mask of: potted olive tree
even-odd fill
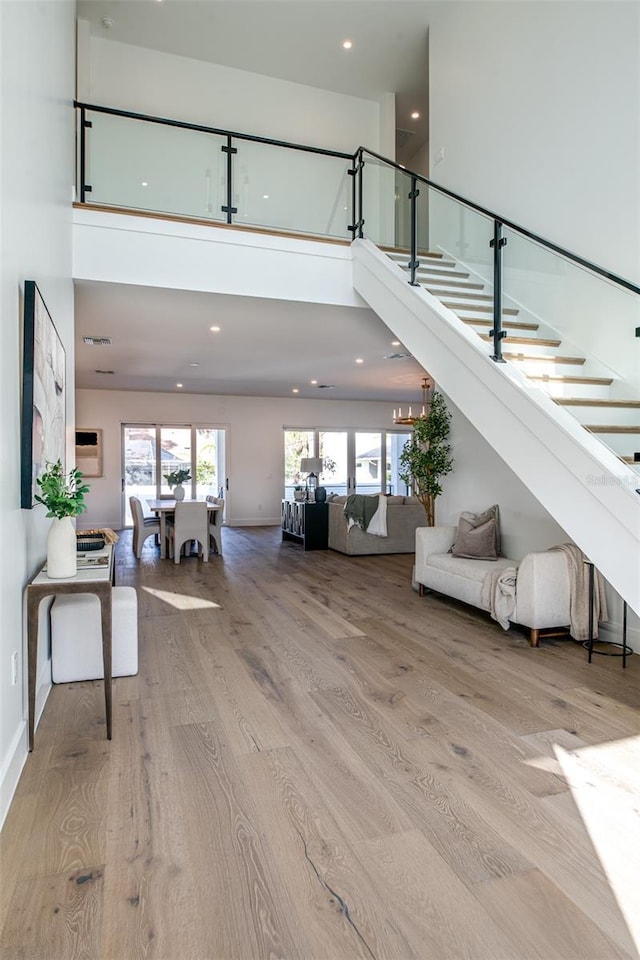
[[[400,456],[399,477],[411,487],[414,493],[421,500],[427,515],[428,525],[433,526],[435,522],[435,500],[442,492],[441,479],[452,471],[453,465],[448,438],[450,430],[451,415],[447,408],[443,395],[437,391],[433,393],[428,413],[414,422],[412,436],[405,444]]]
[[[54,519],[47,537],[47,575],[54,579],[65,579],[75,576],[77,569],[77,546],[75,529],[71,519],[86,510],[84,499],[90,488],[83,480],[83,475],[76,467],[65,476],[61,461],[54,463],[47,463],[45,472],[36,480],[41,492],[33,498],[47,508],[46,516]]]

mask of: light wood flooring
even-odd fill
[[[137,586],[140,618],[140,675],[114,681],[114,739],[105,741],[102,683],[77,683],[53,687],[3,833],[0,955],[3,959],[102,960],[384,960],[604,960],[637,957],[638,917],[637,803],[640,656],[632,656],[624,673],[619,659],[597,657],[590,667],[579,644],[555,640],[530,650],[523,632],[504,632],[481,613],[432,595],[421,598],[410,589],[411,556],[349,558],[330,551],[304,553],[273,528],[225,529],[225,556],[174,564],[160,560],[150,539],[136,563],[127,532],[118,545],[118,583]]]

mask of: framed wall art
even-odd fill
[[[33,494],[37,492],[36,480],[44,471],[47,463],[53,463],[60,459],[65,466],[66,397],[66,361],[64,348],[54,323],[35,281],[25,281],[24,300],[23,378],[21,441],[21,508],[30,509],[34,504]]]
[[[75,434],[75,446],[76,466],[85,477],[93,478],[103,476],[102,453],[102,429],[77,428]]]

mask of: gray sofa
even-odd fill
[[[328,503],[329,520],[328,541],[329,548],[349,555],[367,555],[397,553],[413,553],[415,549],[415,535],[416,529],[427,525],[426,513],[420,501],[414,497],[392,496],[387,497],[387,537],[372,536],[355,526],[348,530],[348,524],[343,512],[347,496],[341,496]]]

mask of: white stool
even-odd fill
[[[52,675],[54,684],[85,680],[104,679],[102,648],[100,604],[97,596],[89,594],[59,595],[53,604],[51,611]],[[112,591],[112,677],[136,675],[138,668],[137,594],[133,587],[114,587]]]

